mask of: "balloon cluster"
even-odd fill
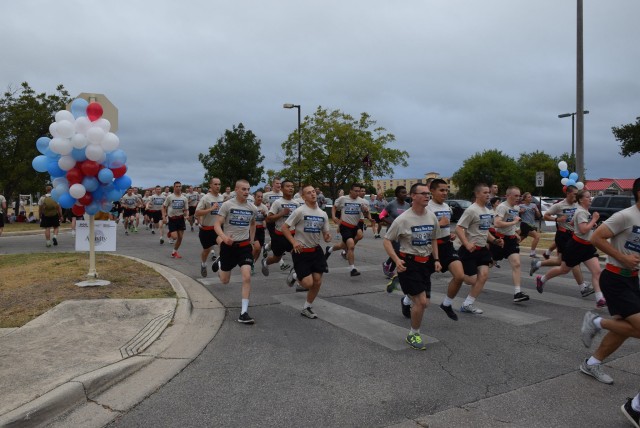
[[[42,154],[33,158],[32,165],[37,172],[46,172],[50,173],[53,189],[50,196],[59,203],[62,208],[71,208],[73,213],[79,216],[84,214],[95,215],[98,211],[109,212],[112,206],[112,202],[121,198],[131,184],[131,179],[127,176],[126,155],[124,151],[118,148],[120,143],[119,138],[110,131],[110,122],[102,117],[103,109],[99,102],[88,103],[85,99],[77,98],[71,104],[71,111],[61,110],[55,114],[55,120],[48,129],[53,138],[41,137],[36,142],[37,149]]]
[[[563,161],[558,162],[558,167],[560,171],[561,180],[561,184],[564,186],[562,190],[566,192],[566,186],[575,186],[579,190],[584,189],[584,183],[579,181],[578,180],[578,174],[575,172],[569,172],[567,162]]]

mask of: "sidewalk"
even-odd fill
[[[161,265],[134,259],[153,268],[170,282],[178,297],[170,299],[122,299],[70,301],[64,302],[21,328],[13,329],[0,329],[0,388],[2,395],[0,402],[0,426],[33,426],[56,425],[55,419],[64,416],[59,426],[102,426],[134,406],[176,375],[196,358],[217,333],[225,316],[225,309],[202,285],[185,275]]]

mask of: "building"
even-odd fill
[[[378,192],[383,192],[383,193],[389,189],[394,189],[398,186],[405,186],[408,190],[414,183],[427,183],[436,178],[442,178],[447,181],[450,185],[450,193],[457,193],[457,187],[451,182],[450,178],[443,177],[437,172],[428,172],[421,178],[408,178],[398,179],[394,178],[384,179],[373,179],[371,185],[376,188]]]
[[[632,189],[635,179],[600,178],[596,180],[585,180],[585,189],[590,191],[594,196],[597,195],[611,194],[616,195],[632,195]]]

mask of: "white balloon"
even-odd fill
[[[584,183],[582,182],[576,182],[576,186],[578,190],[582,190],[584,187]]]
[[[103,150],[101,157],[95,160],[97,163],[102,164],[106,161],[107,156],[105,152]]]
[[[86,147],[85,152],[85,154],[88,159],[94,161],[98,161],[104,157],[105,155],[104,151],[100,145],[96,144],[90,144]]]
[[[67,155],[72,152],[73,147],[69,139],[67,139],[56,137],[51,140],[49,147],[53,152],[62,155]]]
[[[569,179],[567,178],[569,177],[565,177],[561,179],[561,183],[562,185],[566,185]]]
[[[86,136],[83,134],[74,134],[72,138],[71,139],[72,146],[77,149],[81,149],[87,146],[88,142]]]
[[[72,185],[69,189],[69,194],[73,197],[77,199],[81,198],[86,194],[86,190],[84,186],[81,184],[77,183]]]
[[[68,180],[64,177],[56,177],[52,182],[52,186],[55,187],[62,185],[68,186]],[[66,191],[65,192],[66,194]]]
[[[120,142],[119,139],[116,134],[110,132],[105,135],[103,139],[100,143],[105,152],[110,152],[116,150],[119,146]]]
[[[92,126],[92,122],[85,116],[83,116],[76,119],[75,123],[75,127],[76,133],[82,134],[86,134],[87,130]]]
[[[60,122],[64,120],[68,121],[72,123],[76,120],[75,119],[73,115],[70,111],[64,110],[60,110],[62,111],[58,111],[55,115],[55,120],[56,122]]]
[[[560,161],[558,164],[558,168],[562,171],[567,170],[568,166],[567,162],[565,161]]]
[[[103,118],[101,118],[93,122],[93,126],[97,126],[101,128],[107,133],[110,131],[110,123],[107,119]]]
[[[55,138],[60,136],[58,133],[57,128],[58,124],[55,122],[54,122],[50,124],[49,129],[50,134]]]
[[[76,162],[76,161],[72,156],[66,155],[61,157],[58,161],[58,165],[62,170],[67,171],[71,169],[75,166]]]
[[[75,133],[75,128],[72,122],[71,122],[67,120],[62,120],[58,122],[57,123],[57,131],[60,137],[65,138],[71,138]]]
[[[87,132],[86,131],[87,138],[91,143],[98,144],[101,142],[104,137],[106,133],[105,132],[102,128],[95,126],[91,126],[93,127],[89,128]]]

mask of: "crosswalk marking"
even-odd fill
[[[408,333],[408,327],[400,327],[396,325],[337,304],[331,303],[323,299],[316,298],[313,305],[314,310],[320,319],[338,327],[360,336],[393,350],[403,350],[409,348],[404,339]],[[302,309],[306,296],[299,294],[285,294],[272,296],[286,306],[290,306],[298,310]],[[437,343],[438,339],[430,336],[422,335],[427,344]]]

